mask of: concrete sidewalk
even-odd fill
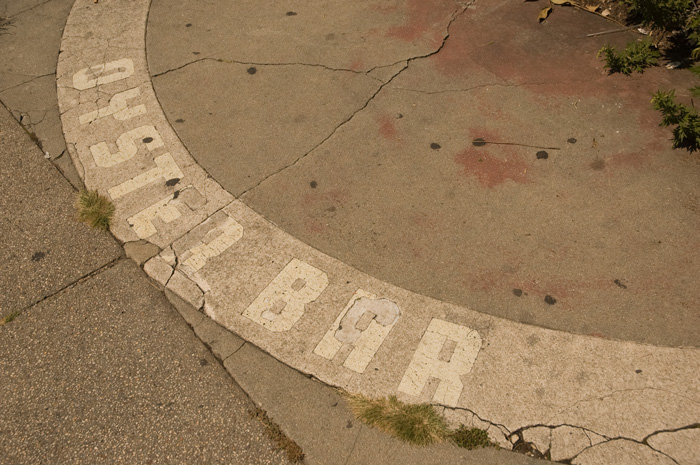
[[[260,405],[304,450],[307,464],[419,463],[424,464],[522,464],[535,462],[521,455],[492,449],[469,452],[447,445],[416,449],[359,424],[336,391],[289,368],[225,330],[169,292],[183,318],[109,234],[91,230],[76,221],[73,204],[76,192],[49,162],[5,108],[0,109],[1,223],[0,317],[16,316],[0,328],[0,389],[5,395],[0,411],[0,464],[57,463],[231,463],[252,464],[289,463],[284,451],[274,445],[260,422],[250,414]]]
[[[73,0],[0,5],[0,13],[14,19],[10,35],[0,37],[0,55],[8,65],[1,73],[0,98],[5,105],[0,112],[0,318],[11,317],[0,326],[0,388],[4,399],[0,406],[0,464],[58,463],[229,463],[250,464],[289,463],[284,451],[274,444],[260,422],[249,414],[259,406],[302,446],[308,464],[362,463],[521,464],[532,462],[524,456],[491,449],[469,452],[446,445],[417,450],[361,425],[351,416],[338,392],[291,369],[207,319],[169,292],[168,300],[136,264],[149,256],[150,247],[131,247],[126,253],[111,236],[77,222],[74,207],[76,188],[82,184],[64,151],[55,93],[55,67],[60,35]],[[48,115],[54,115],[61,139],[57,139]],[[32,69],[32,62],[46,69]]]
[[[486,71],[456,75],[453,68],[476,69],[497,59],[483,44],[474,58],[462,43],[521,24],[505,1],[485,5],[435,0],[426,6],[414,0],[370,7],[370,22],[358,21],[365,9],[334,1],[317,10],[284,3],[261,8],[257,1],[222,9],[216,1],[203,2],[195,13],[187,2],[152,2],[150,0],[22,0],[0,6],[0,13],[13,19],[12,35],[0,36],[0,58],[9,64],[0,72],[0,98],[23,127],[2,113],[0,317],[20,311],[19,317],[0,327],[0,388],[13,393],[0,415],[0,459],[10,462],[284,463],[286,459],[247,412],[255,405],[266,411],[283,432],[303,448],[306,464],[421,463],[529,464],[534,459],[501,449],[463,450],[449,445],[414,448],[356,422],[335,387],[374,396],[397,395],[407,402],[433,402],[454,425],[480,426],[505,449],[537,448],[541,454],[580,465],[695,464],[700,453],[700,352],[694,346],[692,289],[674,282],[683,293],[683,310],[667,327],[657,331],[653,304],[636,332],[603,304],[595,306],[616,338],[589,336],[589,323],[578,325],[575,299],[555,305],[546,288],[532,284],[511,289],[501,275],[518,271],[495,264],[506,309],[520,310],[513,322],[501,318],[497,305],[484,314],[429,290],[423,295],[398,286],[401,276],[363,273],[344,252],[363,251],[320,227],[315,216],[355,211],[363,222],[392,222],[379,203],[378,211],[343,209],[344,194],[329,188],[343,180],[369,178],[362,157],[394,152],[396,160],[459,151],[460,125],[480,120],[479,110],[446,116],[456,101],[476,93],[487,108],[493,88],[506,88],[509,101],[528,98],[518,119],[528,122],[532,113],[543,121],[557,120],[539,107],[560,108],[578,72],[594,73],[591,62],[562,75],[551,101],[539,98],[523,74],[496,66],[496,79]],[[470,148],[453,163],[464,165],[457,180],[442,176],[461,190],[460,197],[498,196],[501,188],[511,189],[511,197],[528,188],[508,165],[532,157],[535,163],[531,130],[502,128],[504,134],[532,144],[501,151],[497,140]],[[74,191],[82,183],[111,197],[117,208],[110,236],[89,230],[72,219]],[[600,175],[585,159],[600,156],[580,145],[528,175],[546,183],[564,176],[566,169],[579,170],[583,178]],[[395,193],[390,205],[406,201],[404,179],[419,179],[424,171],[406,162],[394,177],[378,176],[382,188]],[[625,296],[612,278],[602,281],[601,294],[642,300],[649,288],[640,285]],[[301,130],[301,139],[288,141],[284,130],[271,137],[263,123],[270,117]],[[384,260],[384,265],[414,273],[421,281],[448,281],[422,267]],[[565,119],[549,125],[557,139],[573,144],[566,124],[579,114],[567,106]],[[474,156],[497,168],[498,185],[484,184]],[[248,134],[261,143],[240,160],[245,151],[225,149]],[[313,247],[318,237],[348,243],[328,255]],[[671,151],[662,152],[672,169],[691,180],[688,160],[674,161]],[[622,81],[616,85],[628,97],[649,83]],[[695,268],[694,255],[681,253],[683,278]],[[445,171],[452,157],[434,157],[427,168]],[[569,15],[549,39],[581,24]],[[306,238],[280,215],[289,215],[313,233]],[[339,170],[328,151],[351,150]],[[628,131],[635,121],[606,112],[606,125],[620,120]],[[530,48],[510,35],[513,59]],[[553,331],[519,322],[544,323],[566,316]],[[226,169],[251,174],[227,186]],[[241,132],[234,140],[216,139],[228,125]],[[428,144],[423,126],[446,132]],[[646,109],[633,106],[647,129],[653,126]],[[527,72],[547,74],[540,56]],[[310,223],[303,220],[299,205],[312,206]],[[353,54],[336,53],[340,41],[353,48]],[[486,19],[505,19],[491,32]],[[365,34],[390,44],[380,49]],[[540,311],[542,319],[530,320],[522,315]],[[274,46],[280,34],[290,37],[281,47]],[[483,295],[496,295],[475,279]],[[584,137],[598,137],[595,129],[583,130]],[[556,42],[561,54],[570,44]]]

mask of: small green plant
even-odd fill
[[[487,432],[477,428],[469,428],[462,424],[459,428],[451,433],[450,438],[457,446],[470,450],[478,448],[491,447],[500,447],[490,439]]]
[[[115,208],[111,201],[94,190],[83,189],[78,194],[76,205],[78,212],[78,217],[79,221],[87,223],[91,227],[104,230],[109,230],[109,225],[114,213]]]
[[[0,326],[2,326],[8,323],[9,323],[15,319],[19,316],[21,312],[19,311],[15,311],[10,313],[4,317],[0,319]]]
[[[685,148],[690,152],[694,152],[700,148],[700,116],[695,109],[676,102],[675,93],[675,89],[667,92],[659,91],[653,96],[652,103],[654,108],[662,113],[662,121],[660,125],[665,127],[675,125],[673,132],[674,139],[673,144],[673,148]]]
[[[377,428],[407,442],[418,445],[426,445],[441,442],[449,437],[449,430],[443,417],[436,412],[432,405],[426,404],[408,404],[401,402],[394,396],[386,398],[372,399],[362,395],[349,395],[348,400],[351,409],[357,418],[369,425]]]
[[[598,51],[598,57],[602,56],[605,63],[605,67],[609,74],[620,73],[628,76],[635,72],[643,73],[645,69],[657,65],[660,53],[654,46],[648,37],[641,41],[629,43],[625,49],[621,52],[609,45],[605,45]]]

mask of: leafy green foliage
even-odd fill
[[[670,126],[675,125],[673,132],[674,137],[673,148],[684,148],[691,152],[697,151],[700,147],[700,116],[695,109],[676,102],[675,95],[675,90],[667,92],[658,91],[654,96],[652,100],[653,108],[662,112],[662,119],[661,126]]]
[[[491,447],[498,447],[498,445],[491,441],[486,431],[475,428],[469,428],[462,424],[457,430],[451,433],[450,438],[457,446],[470,450],[478,448]]]
[[[687,30],[687,34],[688,39],[692,45],[693,49],[691,53],[691,57],[695,60],[700,59],[700,12],[696,12],[690,19],[688,23]]]
[[[605,63],[605,67],[610,74],[621,73],[628,76],[635,72],[643,73],[644,69],[657,65],[660,54],[648,37],[643,40],[638,42],[630,43],[622,52],[618,52],[615,48],[609,45],[603,46],[598,53],[598,58],[602,55]]]
[[[89,190],[83,189],[78,194],[76,202],[76,207],[78,211],[78,217],[79,221],[84,222],[94,228],[105,230],[109,230],[109,225],[114,213],[115,208],[111,201],[105,197],[101,195],[95,190]]]
[[[638,17],[644,24],[668,32],[684,29],[696,4],[695,0],[626,0],[630,8],[630,13],[634,16]]]

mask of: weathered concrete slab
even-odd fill
[[[368,105],[307,156],[246,193],[243,200],[255,210],[301,240],[369,274],[414,291],[494,315],[551,328],[655,344],[697,346],[700,342],[695,311],[699,303],[694,278],[700,270],[700,255],[695,239],[699,170],[694,158],[670,149],[668,130],[659,128],[659,117],[643,97],[663,88],[691,86],[689,75],[659,69],[631,78],[605,75],[595,53],[609,38],[573,39],[607,24],[595,16],[564,10],[545,27],[521,19],[539,5],[501,2],[497,6],[476,4],[455,19],[443,49],[428,58],[414,60],[370,101]],[[195,137],[182,131],[184,143],[207,140],[215,147],[226,138],[204,125]],[[226,187],[230,182],[225,162],[205,168]],[[176,103],[166,111],[177,115],[188,104]],[[192,146],[194,158],[208,159],[205,151]],[[472,140],[479,138],[496,143],[474,147]],[[228,102],[238,102],[237,93],[229,93]],[[170,86],[169,94],[182,94]]]
[[[0,59],[5,64],[0,73],[0,100],[27,131],[32,135],[46,157],[51,160],[76,189],[82,188],[82,181],[67,153],[56,98],[56,81],[55,70],[63,27],[74,0],[53,0],[49,2],[29,0],[19,0],[3,4],[1,15],[9,18],[11,24],[2,36],[0,43]]]
[[[115,219],[111,230],[120,241],[148,240],[162,248],[198,224],[230,201],[231,197],[194,163],[165,119],[153,92],[146,66],[143,33],[147,3],[133,2],[120,6],[126,16],[139,19],[123,24],[113,21],[101,14],[104,8],[77,1],[74,11],[80,10],[81,14],[71,15],[66,27],[58,67],[58,94],[68,149],[87,187],[100,189],[116,201]],[[86,45],[83,38],[87,35],[95,38]]]
[[[235,8],[221,8],[219,2],[208,0],[199,3],[195,10],[185,3],[154,2],[150,21],[154,29],[167,29],[173,32],[168,38],[149,34],[147,46],[160,52],[150,60],[152,74],[159,74],[205,57],[213,57],[245,63],[271,64],[290,63],[320,65],[328,68],[362,71],[391,66],[410,57],[432,53],[442,42],[447,32],[446,24],[469,3],[444,0],[429,2],[414,0],[395,2],[374,1],[359,3],[335,0],[313,5],[300,2],[284,2],[247,0],[236,4]],[[229,30],[227,34],[220,34],[221,30]]]
[[[664,348],[553,331],[508,321],[405,290],[370,276],[295,239],[238,200],[234,201],[191,159],[163,115],[146,75],[143,40],[147,2],[134,0],[126,6],[105,0],[98,11],[87,1],[79,0],[68,23],[59,70],[59,96],[69,145],[87,180],[113,198],[120,212],[117,234],[123,240],[146,239],[164,250],[144,264],[144,269],[167,289],[233,331],[293,367],[335,386],[373,396],[394,394],[409,402],[429,402],[461,412],[509,444],[530,427],[570,427],[577,438],[582,430],[591,445],[578,455],[590,461],[593,451],[613,451],[619,464],[632,463],[638,452],[613,441],[618,437],[640,442],[660,431],[679,430],[698,423],[700,394],[694,374],[700,369],[700,354],[695,348]],[[203,199],[179,199],[174,188],[179,184],[192,185]],[[79,31],[92,33],[95,39],[87,49],[80,48]],[[552,431],[552,447],[580,446],[578,441],[563,441]],[[245,345],[234,352],[225,363],[233,363],[249,347]],[[318,189],[318,181],[312,178],[307,188]],[[175,176],[174,164],[184,177]],[[394,135],[389,122],[386,135]],[[167,191],[169,198],[158,200]],[[649,448],[644,454],[657,454]]]
[[[73,200],[76,194],[14,120],[3,106],[0,110],[0,163],[2,167],[0,173],[0,314],[5,315],[13,311],[20,310],[69,285],[96,269],[108,264],[122,255],[122,251],[112,238],[104,232],[92,230],[77,221]]]
[[[186,139],[189,151],[205,155],[196,160],[209,173],[216,173],[216,178],[229,193],[239,195],[302,157],[322,142],[341,124],[351,118],[380,87],[383,83],[366,75],[344,70],[332,70],[322,66],[292,65],[281,66],[237,63],[207,59],[156,77],[154,83],[161,105],[177,109],[168,116],[180,135]],[[199,88],[197,95],[183,96],[182,85],[191,88]],[[206,133],[201,131],[202,126],[209,128]],[[213,139],[209,131],[220,136]],[[236,95],[235,101],[229,98]]]

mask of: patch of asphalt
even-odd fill
[[[259,422],[249,416],[252,404],[157,290],[131,260],[123,260],[69,289],[32,306],[12,322],[0,328],[0,390],[4,393],[0,419],[0,462],[17,464],[34,463],[219,463],[286,464],[283,452],[275,450]]]
[[[47,160],[3,106],[0,110],[0,143],[4,149],[0,153],[0,162],[3,168],[0,174],[0,259],[0,314],[25,308],[70,285],[92,272],[118,259],[123,253],[118,244],[108,235],[87,229],[77,222],[73,203],[75,192]]]

